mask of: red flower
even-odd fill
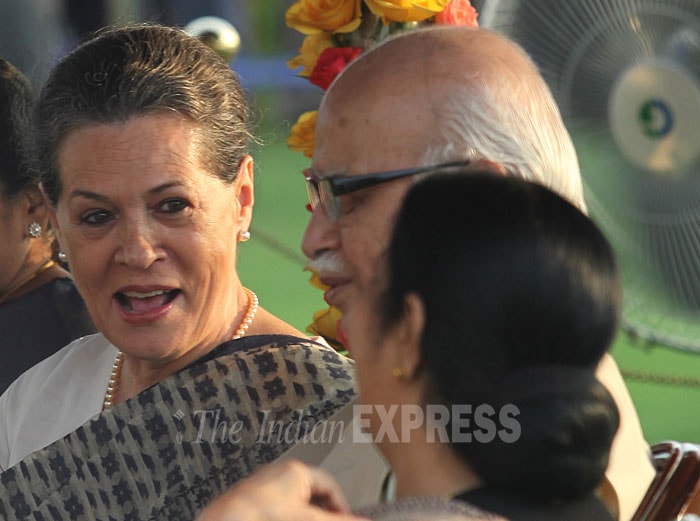
[[[435,21],[437,24],[469,26],[474,27],[478,27],[477,16],[478,16],[477,12],[471,4],[469,0],[451,0],[442,12],[435,15]]]
[[[322,51],[312,72],[309,78],[310,82],[318,86],[325,91],[330,85],[334,79],[345,67],[349,63],[357,57],[362,52],[362,48],[356,47],[329,47]]]

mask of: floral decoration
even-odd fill
[[[288,61],[287,65],[325,92],[342,70],[362,53],[393,34],[431,24],[478,26],[476,11],[468,0],[298,0],[287,10],[285,20],[287,25],[305,35],[297,56]],[[291,150],[302,152],[307,157],[312,158],[315,141],[316,110],[303,113],[292,127],[286,142]],[[307,329],[310,333],[323,336],[336,348],[342,349],[343,335],[339,329],[341,314],[336,308],[330,307],[314,313],[313,322]],[[312,272],[310,283],[320,289],[327,289],[320,283],[316,274]]]
[[[335,78],[344,68],[349,63],[357,57],[362,52],[362,48],[358,47],[329,47],[322,51],[309,78],[310,82],[318,86],[325,91],[330,85]]]
[[[286,141],[287,145],[291,150],[301,152],[307,157],[311,158],[313,153],[315,142],[315,127],[318,112],[314,110],[303,113],[292,127],[289,136]]]
[[[400,22],[420,22],[432,17],[443,11],[450,0],[364,0],[371,12],[380,17],[383,23]]]
[[[312,35],[324,31],[336,33],[348,33],[356,30],[361,24],[361,0],[302,0],[292,5],[286,12],[285,20],[288,26],[306,35]]]
[[[307,327],[307,331],[313,335],[321,336],[325,338],[331,346],[340,351],[345,350],[345,339],[342,330],[341,322],[342,314],[338,308],[329,305],[328,307],[319,310],[314,313],[312,319],[312,323]],[[317,274],[311,271],[310,284],[314,287],[324,291],[328,288],[320,282]]]

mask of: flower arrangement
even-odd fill
[[[287,10],[285,18],[287,25],[305,35],[298,55],[286,63],[292,70],[299,70],[298,75],[325,91],[344,68],[361,54],[389,36],[400,32],[434,24],[477,26],[477,12],[468,0],[301,0],[296,2]],[[312,158],[315,141],[316,110],[302,113],[292,127],[286,143],[291,150],[302,152],[307,157]],[[342,349],[342,333],[338,327],[341,315],[338,309],[331,307],[314,313],[313,322],[307,329],[310,333],[324,336],[335,348]],[[310,281],[312,285],[323,290],[327,289],[318,280],[317,274],[312,274]]]

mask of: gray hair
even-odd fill
[[[482,159],[498,163],[515,176],[543,185],[564,197],[584,212],[586,208],[578,159],[574,145],[550,90],[526,52],[511,42],[514,47],[520,51],[525,67],[513,73],[504,66],[488,72],[466,69],[460,81],[451,81],[448,95],[434,101],[432,106],[443,137],[443,145],[429,149],[424,158],[425,164],[435,164],[459,158],[474,160]]]
[[[62,191],[58,165],[58,150],[69,131],[91,125],[123,122],[133,117],[162,113],[175,113],[194,122],[204,146],[200,159],[211,174],[231,183],[236,177],[240,161],[247,153],[252,136],[248,128],[248,111],[238,78],[225,61],[205,44],[179,29],[152,24],[144,24],[116,29],[109,29],[79,46],[55,66],[41,92],[36,112],[36,167],[47,194],[55,206]]]

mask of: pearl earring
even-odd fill
[[[245,230],[246,231],[239,231],[238,236],[238,242],[246,242],[250,239],[251,235],[249,231]]]
[[[62,251],[59,251],[57,257],[58,255],[58,260],[62,263],[66,264],[68,262],[68,258],[66,253]]]

